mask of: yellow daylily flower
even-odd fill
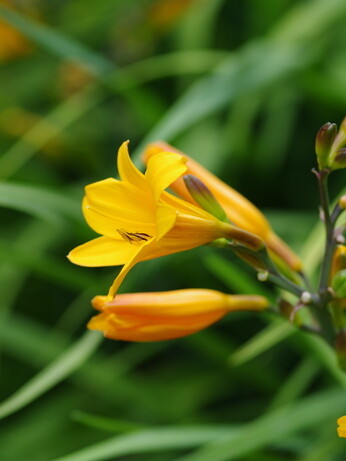
[[[188,289],[182,290],[154,293],[120,294],[110,301],[108,296],[97,296],[91,301],[94,307],[102,313],[90,319],[88,325],[89,329],[102,331],[107,338],[119,340],[143,342],[167,340],[187,336],[203,329],[216,322],[228,313],[235,311],[260,311],[268,307],[268,302],[263,296],[249,295],[228,295],[217,291],[206,289]]]
[[[339,437],[341,437],[346,438],[346,416],[341,416],[343,417],[338,418],[337,423],[339,427],[337,427],[337,432]]]
[[[127,141],[119,148],[118,159],[118,168],[120,180],[110,178],[88,185],[85,190],[86,194],[82,206],[84,216],[90,227],[102,236],[73,249],[68,256],[71,262],[84,266],[103,266],[124,265],[111,288],[108,296],[113,297],[127,273],[137,262],[193,248],[213,241],[219,238],[225,238],[235,240],[255,251],[263,247],[263,242],[259,237],[227,223],[222,222],[202,209],[164,191],[173,182],[186,172],[186,159],[181,155],[169,152],[161,152],[150,159],[145,174],[141,173],[131,161],[128,152]]]
[[[164,142],[158,141],[148,145],[143,155],[145,163],[149,161],[152,156],[162,151],[174,152],[183,155],[188,158],[187,165],[187,174],[192,174],[201,180],[210,190],[225,211],[227,216],[231,222],[243,229],[259,236],[265,241],[270,251],[286,262],[289,267],[295,271],[300,271],[302,268],[301,262],[291,249],[277,236],[271,228],[269,223],[261,211],[241,194],[226,184],[198,163],[185,154]],[[171,186],[172,190],[185,200],[197,205],[188,191],[182,178],[178,178]]]

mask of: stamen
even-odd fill
[[[142,241],[146,241],[150,239],[151,237],[149,234],[137,232],[133,233],[127,231],[123,229],[117,229],[117,232],[120,234],[122,238],[131,244],[134,243],[138,243]]]

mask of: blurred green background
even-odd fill
[[[337,367],[332,352],[312,336],[296,331],[280,319],[244,313],[233,314],[204,332],[180,340],[148,344],[133,344],[102,340],[98,333],[85,331],[85,324],[93,313],[89,301],[95,294],[105,294],[118,269],[93,269],[74,266],[64,257],[73,247],[95,237],[82,218],[80,206],[84,185],[116,174],[115,159],[118,146],[128,138],[135,163],[140,166],[140,154],[147,141],[160,139],[170,142],[201,162],[263,209],[277,232],[305,257],[308,272],[315,272],[321,256],[323,237],[317,224],[318,193],[311,169],[314,165],[314,138],[319,127],[327,121],[340,123],[346,112],[346,4],[344,0],[249,0],[242,2],[219,0],[45,0],[0,1],[0,223],[0,396],[0,459],[6,461],[77,461],[116,460],[153,461],[283,461],[345,461],[346,442],[336,437],[336,419],[346,413],[346,377]],[[260,293],[274,295],[269,286],[259,285],[253,273],[233,257],[208,247],[139,264],[123,283],[122,292],[207,287],[235,293]],[[343,171],[334,174],[330,192],[334,198],[346,184]]]

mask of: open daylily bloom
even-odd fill
[[[82,209],[84,216],[90,227],[102,236],[73,249],[68,256],[71,262],[84,266],[103,266],[124,265],[111,288],[108,296],[113,297],[127,273],[137,262],[197,247],[211,242],[219,238],[223,238],[235,240],[255,251],[263,247],[263,242],[259,237],[220,220],[198,207],[163,191],[187,171],[186,160],[182,155],[169,152],[162,152],[152,156],[148,162],[146,173],[142,174],[130,161],[126,142],[119,148],[118,159],[118,168],[120,180],[109,178],[86,186]]]
[[[346,416],[341,416],[337,421],[338,426],[340,426],[337,429],[338,436],[341,437],[346,438]]]
[[[206,289],[189,289],[174,291],[151,293],[120,294],[110,301],[108,296],[97,296],[91,301],[94,307],[102,312],[90,320],[88,324],[89,329],[102,331],[107,338],[121,340],[142,342],[168,340],[189,335],[201,330],[216,322],[229,312],[238,311],[260,311],[268,307],[268,302],[263,296],[249,295],[228,295],[217,291]]]
[[[222,207],[230,221],[241,228],[247,231],[257,235],[265,241],[270,251],[281,258],[292,269],[296,271],[301,271],[301,263],[299,259],[289,247],[274,233],[265,217],[252,203],[239,193],[218,178],[195,161],[173,147],[166,143],[159,141],[148,145],[144,153],[144,159],[145,163],[149,162],[151,157],[162,151],[174,152],[183,155],[188,158],[187,164],[187,174],[191,174],[197,177],[208,187]],[[191,203],[196,204],[188,191],[182,178],[178,178],[170,187],[181,197]]]

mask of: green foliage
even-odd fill
[[[3,96],[0,101],[0,331],[1,459],[12,461],[75,461],[125,459],[144,461],[195,461],[262,460],[343,461],[345,449],[344,440],[336,438],[336,419],[346,413],[345,374],[339,370],[331,350],[316,337],[299,331],[270,315],[235,313],[206,331],[181,340],[148,344],[131,344],[102,340],[97,333],[83,331],[92,313],[89,299],[98,294],[105,294],[117,270],[111,269],[90,269],[73,266],[64,258],[70,249],[91,237],[79,211],[83,185],[115,174],[115,153],[121,142],[130,138],[134,160],[139,164],[143,146],[150,140],[164,139],[190,154],[264,209],[276,230],[305,258],[307,272],[314,276],[321,258],[323,239],[317,217],[317,189],[310,171],[314,164],[314,139],[318,128],[328,120],[339,124],[345,113],[345,0],[271,1],[250,0],[246,2],[192,0],[174,17],[172,2],[149,0],[86,2],[82,0],[53,2],[33,1],[16,10],[0,5],[0,17],[31,41],[25,52],[0,63]],[[221,256],[215,248],[205,248],[142,263],[130,274],[123,289],[127,291],[154,291],[192,287],[217,289],[230,292],[266,294],[275,305],[275,294],[267,285],[260,286],[253,273],[232,257]],[[155,20],[153,4],[166,5],[167,22]],[[334,196],[344,187],[343,177],[335,173]]]

